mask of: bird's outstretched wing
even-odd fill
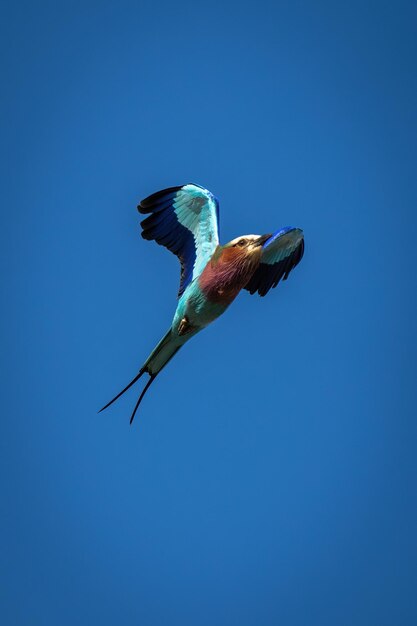
[[[263,245],[261,260],[260,264],[248,283],[245,287],[251,294],[258,292],[262,297],[272,288],[276,287],[281,279],[286,280],[290,272],[300,261],[304,252],[304,239],[302,230],[290,227],[285,227],[273,234]]]
[[[219,243],[218,232],[218,225],[219,209],[218,200],[207,190],[193,183],[182,186],[168,188],[153,194],[140,202],[137,209],[141,213],[151,213],[151,215],[140,223],[143,229],[142,236],[148,240],[154,240],[159,244],[164,246],[177,255],[181,263],[181,278],[178,296],[181,296],[185,289],[192,280],[201,273]]]

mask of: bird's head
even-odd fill
[[[258,260],[261,254],[263,244],[271,237],[271,234],[259,235],[249,234],[251,235],[243,235],[232,240],[223,246],[223,256],[230,260],[235,259],[242,261],[245,259],[252,260]]]
[[[259,263],[263,245],[271,236],[270,234],[260,235],[244,235],[236,238],[224,245],[219,247],[213,257],[212,261],[216,266],[219,262],[223,267],[228,268],[227,271],[232,276],[243,276],[253,271]]]

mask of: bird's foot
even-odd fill
[[[181,320],[178,327],[178,336],[182,336],[191,332],[196,328],[191,324],[186,316],[184,316]]]

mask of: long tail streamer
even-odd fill
[[[106,409],[113,403],[122,395],[132,386],[136,383],[145,372],[145,370],[141,369],[138,375],[121,391],[112,399],[104,406],[98,411],[99,413]],[[141,402],[146,392],[156,377],[156,374],[150,375],[150,377],[139,397],[132,414],[130,420],[131,425]]]

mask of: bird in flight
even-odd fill
[[[270,289],[276,287],[281,279],[286,280],[290,272],[301,260],[304,250],[303,231],[299,228],[285,227],[272,234],[240,236],[221,246],[218,233],[219,205],[217,198],[208,190],[196,184],[187,184],[182,186],[171,187],[155,193],[140,202],[137,208],[140,214],[151,214],[141,222],[143,239],[155,241],[177,255],[181,264],[181,273],[177,307],[169,330],[152,352],[132,381],[99,411],[106,409],[145,374],[149,374],[149,378],[134,408],[130,421],[132,423],[137,410],[148,388],[165,366],[185,343],[221,315],[226,310],[242,289],[265,296]]]

